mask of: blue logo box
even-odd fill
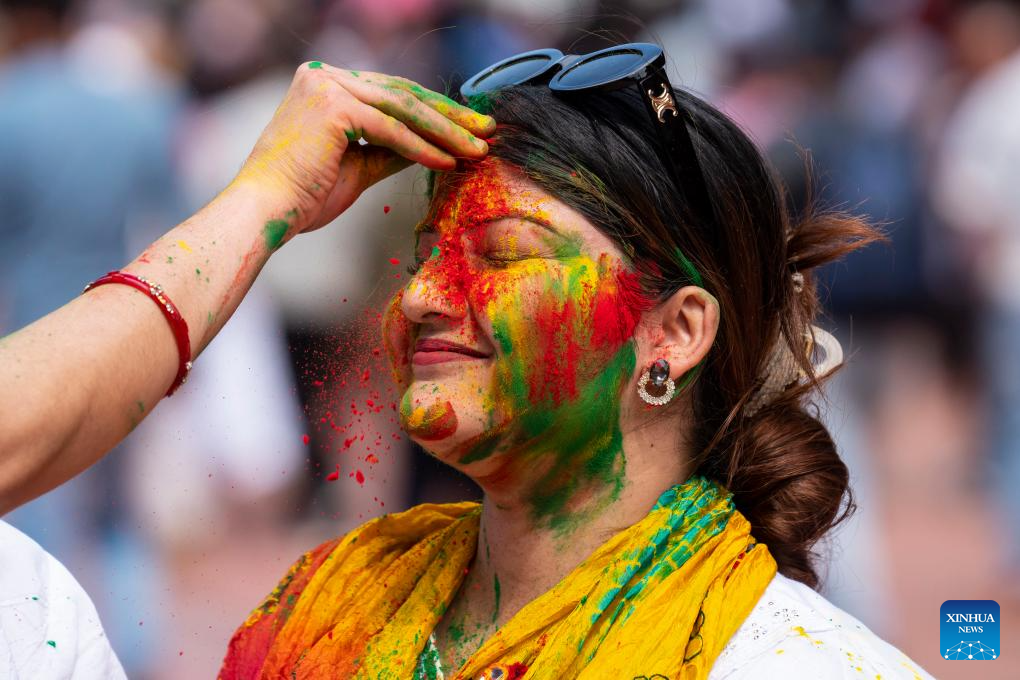
[[[998,603],[992,600],[948,600],[943,603],[940,610],[940,655],[946,660],[993,660],[998,658],[1001,652],[1000,645],[1000,608]]]

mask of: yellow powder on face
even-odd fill
[[[191,248],[185,241],[181,240],[177,240],[176,244],[180,248],[185,251],[190,253],[193,252]]]

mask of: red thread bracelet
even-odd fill
[[[161,286],[148,280],[143,277],[119,271],[112,271],[94,281],[86,286],[83,293],[97,286],[113,283],[128,285],[149,295],[157,304],[171,327],[177,346],[180,360],[177,375],[166,396],[171,396],[186,380],[192,365],[189,333],[187,324],[181,313],[165,294]]]

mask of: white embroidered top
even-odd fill
[[[883,640],[854,618],[802,583],[777,574],[747,618],[718,657],[709,675],[709,680],[741,680],[781,678],[785,680],[846,679],[862,680],[889,679],[928,680],[933,677],[896,648]]]

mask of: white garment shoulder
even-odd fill
[[[932,676],[896,648],[883,640],[854,618],[802,583],[777,574],[747,618],[718,657],[709,675],[709,680],[740,680],[781,678],[785,680],[848,679],[890,679],[929,680]]]
[[[89,597],[66,568],[30,538],[0,519],[0,677],[16,680],[100,680],[118,680],[126,677],[122,667],[106,637],[95,608]]]

